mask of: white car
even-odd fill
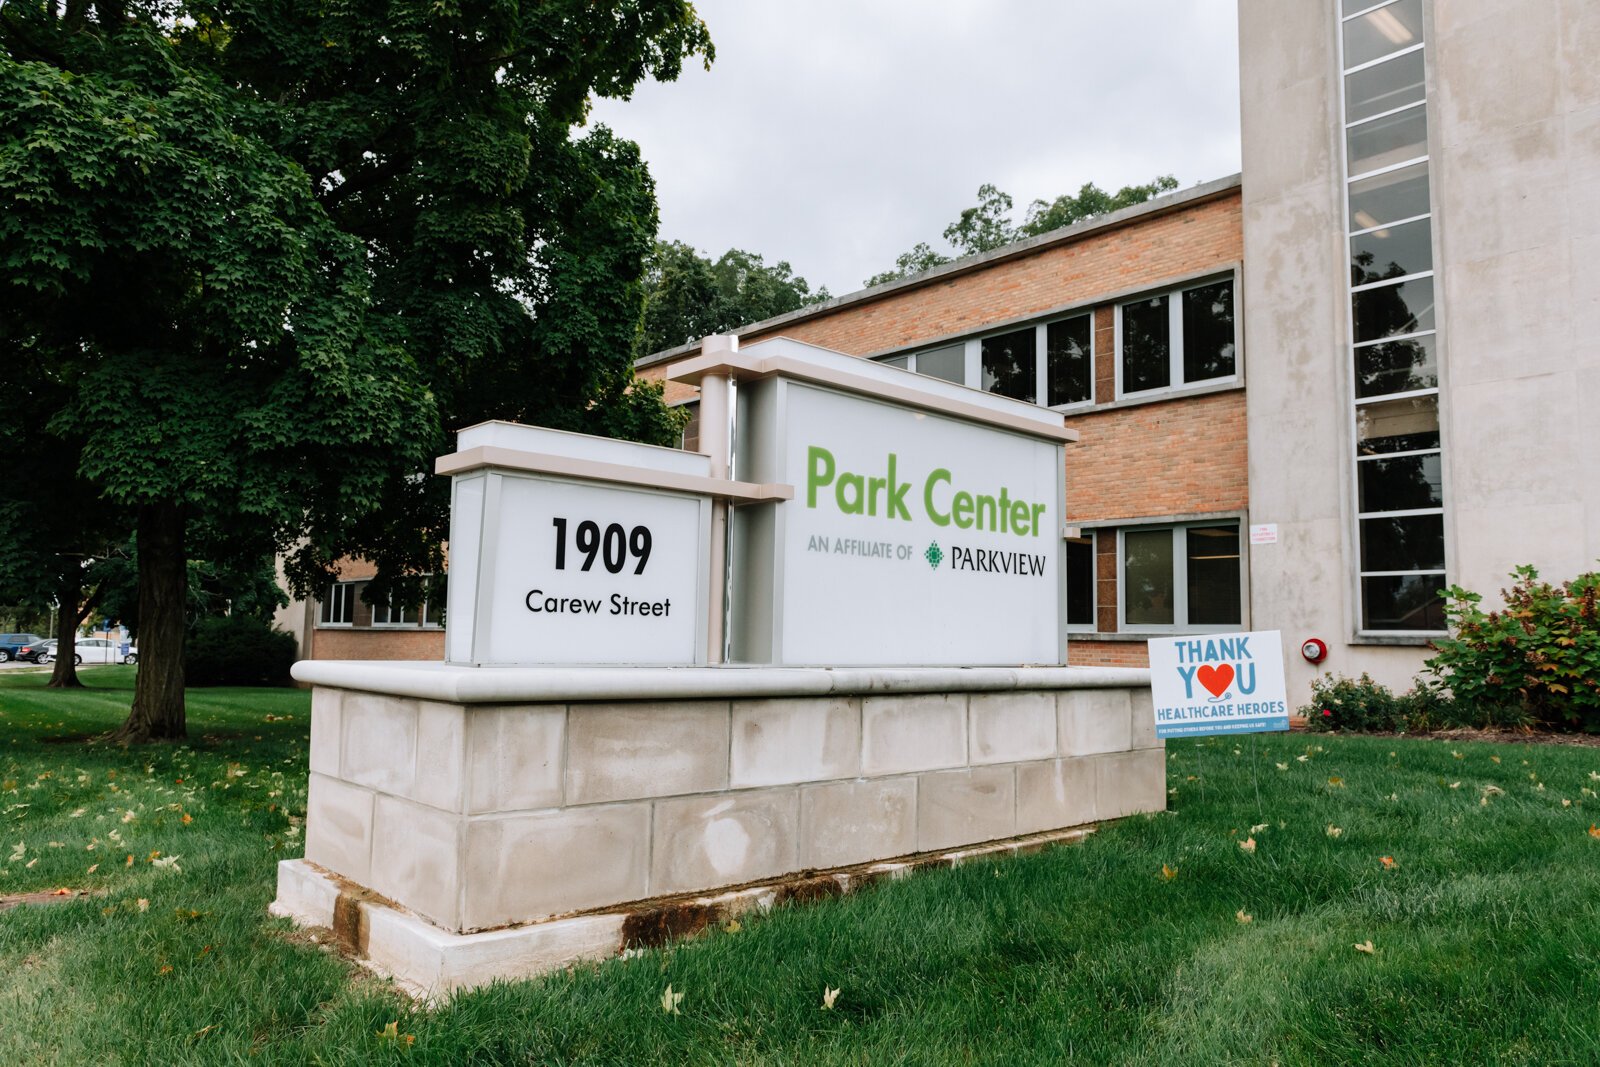
[[[74,659],[76,664],[115,664],[124,661],[119,651],[119,643],[104,638],[78,638],[74,644],[75,652]],[[38,663],[47,663],[55,658],[55,648],[49,654],[41,656]],[[127,661],[132,662],[131,650]]]

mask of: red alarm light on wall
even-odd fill
[[[1300,648],[1301,654],[1305,660],[1314,665],[1320,664],[1327,656],[1327,646],[1322,640],[1315,638],[1304,640]]]

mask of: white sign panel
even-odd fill
[[[1278,524],[1257,524],[1249,526],[1249,536],[1250,544],[1257,545],[1274,544],[1278,542]]]
[[[1280,633],[1276,631],[1156,638],[1148,642],[1156,732],[1158,738],[1289,730]]]
[[[703,660],[704,535],[708,504],[699,497],[640,488],[568,481],[549,477],[492,472],[482,528],[482,562],[477,584],[471,662],[490,664],[691,664]]]
[[[1064,657],[1061,629],[1063,455],[1058,443],[790,381],[782,418],[782,480],[794,486],[795,498],[779,506],[775,661],[789,664],[908,665],[1060,664]]]

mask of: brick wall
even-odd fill
[[[1079,639],[1073,636],[1068,643],[1068,665],[1077,666],[1149,667],[1147,644],[1143,641],[1095,641],[1091,638]]]
[[[319,660],[425,660],[442,662],[444,658],[444,631],[439,629],[405,628],[366,629],[316,628],[312,640],[312,658]]]

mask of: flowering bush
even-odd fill
[[[1312,682],[1312,703],[1300,709],[1312,730],[1331,730],[1387,732],[1405,729],[1404,698],[1398,698],[1385,686],[1376,682],[1365,672],[1357,679],[1338,677],[1330,673]]]
[[[1515,568],[1513,586],[1502,591],[1505,608],[1485,613],[1480,607],[1482,596],[1455,586],[1446,591],[1446,611],[1453,635],[1435,643],[1437,654],[1427,662],[1427,670],[1462,703],[1486,709],[1513,709],[1547,725],[1600,733],[1600,572],[1590,572],[1557,586],[1541,580],[1532,565]]]

